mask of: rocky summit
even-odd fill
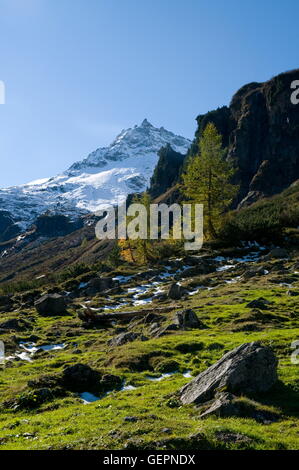
[[[12,187],[6,189],[0,188],[0,227],[2,233],[6,232],[6,241],[19,231],[28,228],[39,216],[47,211],[57,214],[62,214],[72,218],[76,218],[81,215],[95,212],[102,207],[108,204],[115,204],[124,202],[128,194],[145,190],[148,185],[158,161],[158,151],[165,146],[170,145],[173,150],[182,154],[186,154],[191,144],[190,140],[177,135],[161,127],[156,129],[146,118],[140,125],[122,131],[108,147],[97,149],[81,161],[75,163],[66,171],[54,177],[40,179],[20,186]]]

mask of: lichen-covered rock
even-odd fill
[[[277,360],[274,354],[270,348],[263,346],[258,342],[252,342],[243,344],[224,355],[219,361],[200,374],[189,383],[182,388],[179,393],[181,402],[185,404],[196,403],[203,403],[213,398],[218,390],[225,390],[230,393],[249,395],[261,392],[265,392],[271,388],[277,380]]]

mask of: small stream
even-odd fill
[[[126,385],[124,384],[120,390],[113,390],[106,392],[100,396],[97,396],[89,392],[83,392],[79,394],[79,396],[84,404],[90,404],[100,400],[106,397],[112,393],[115,392],[131,391],[136,389],[139,388],[131,385]],[[180,373],[177,371],[174,372],[164,373],[160,375],[162,376],[156,377],[146,376],[145,379],[154,382],[160,382],[160,381],[173,376]],[[187,371],[181,374],[182,376],[186,378],[192,378],[192,376],[189,369]]]

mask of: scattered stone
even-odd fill
[[[137,339],[139,336],[138,334],[131,332],[124,332],[126,333],[122,333],[115,337],[109,340],[108,343],[109,346],[120,346],[133,341]]]
[[[117,389],[121,387],[122,383],[122,379],[119,377],[112,374],[104,374],[100,382],[100,385],[103,390],[108,390]]]
[[[252,418],[261,423],[266,424],[277,421],[280,417],[277,413],[260,408],[262,407],[258,403],[248,400],[243,400],[236,397],[230,393],[220,393],[217,397],[205,406],[209,407],[198,417],[202,418],[206,418],[211,416],[215,416],[223,418],[230,417]]]
[[[99,387],[101,378],[101,374],[91,368],[87,365],[79,363],[71,366],[64,367],[62,378],[62,383],[64,387],[72,391],[79,392],[83,392],[87,390],[91,390],[95,389]]]
[[[249,321],[241,324],[233,324],[231,327],[231,331],[236,333],[239,332],[244,332],[261,331],[262,329],[261,324],[260,326],[257,322]]]
[[[176,283],[172,283],[168,292],[168,298],[172,299],[173,300],[180,300],[184,294],[185,293],[185,289],[183,289],[180,285]]]
[[[151,332],[151,336],[157,338],[164,336],[169,333],[169,332],[178,330],[178,328],[177,324],[173,323],[160,327],[159,325],[155,324],[151,325],[154,327],[154,325],[157,325],[157,328],[152,328],[150,334]]]
[[[220,343],[214,342],[207,346],[207,349],[211,351],[216,350],[220,350],[224,348],[224,345]]]
[[[253,442],[253,439],[243,434],[229,431],[216,431],[215,433],[215,437],[216,437],[218,441],[226,443],[241,443],[248,444]]]
[[[144,323],[148,324],[152,324],[152,323],[161,321],[165,318],[163,316],[152,313],[148,313],[144,318]]]
[[[157,294],[156,293],[153,297],[153,301],[154,300],[158,302],[163,302],[167,300],[167,293],[162,292]]]
[[[178,311],[175,315],[174,322],[178,327],[179,329],[192,328],[200,328],[204,327],[203,323],[199,320],[195,312],[191,309],[183,309],[185,310]]]
[[[277,365],[278,361],[270,348],[263,346],[258,342],[252,342],[243,344],[224,355],[219,361],[200,374],[194,379],[180,390],[180,399],[183,404],[198,403],[203,403],[213,398],[217,390],[225,388],[229,392],[240,394],[248,395],[260,392],[265,392],[271,388],[277,380]]]
[[[246,308],[261,309],[261,310],[266,309],[267,309],[269,304],[270,305],[273,303],[261,297],[260,298],[253,300],[246,305]]]
[[[125,422],[137,422],[138,418],[134,416],[126,416],[124,419]]]
[[[294,296],[299,296],[299,292],[295,290],[291,289],[287,291],[287,295],[290,296],[296,297]]]
[[[101,278],[97,277],[98,278],[92,278],[87,284],[86,289],[84,289],[85,294],[89,296],[93,296],[106,291],[113,288],[114,287],[114,283],[113,279],[109,277],[105,278]]]
[[[264,267],[250,267],[249,269],[245,270],[245,271],[242,276],[244,280],[257,276],[261,276],[265,275],[265,271]]]
[[[275,248],[268,253],[264,258],[265,260],[276,259],[284,259],[289,257],[288,251],[286,249],[282,248]]]
[[[9,295],[0,295],[0,312],[5,311],[10,311],[13,305],[13,302]]]
[[[58,294],[46,294],[36,301],[34,305],[38,313],[42,315],[48,316],[52,316],[64,314],[66,311],[66,303],[64,297]]]

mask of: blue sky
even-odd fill
[[[281,72],[299,67],[298,50],[299,0],[253,0],[247,1],[225,0],[93,0],[0,0],[0,78],[6,85],[6,105],[0,105],[0,188],[57,174],[98,147],[109,144],[119,131],[140,122],[146,117],[154,124],[192,138],[195,130],[195,117],[199,114],[228,103],[236,90],[249,81],[264,81]]]

